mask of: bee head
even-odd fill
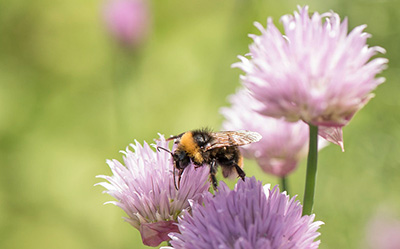
[[[175,162],[175,167],[178,169],[182,169],[186,168],[189,164],[190,163],[190,159],[186,152],[183,150],[181,150],[177,149],[173,154],[174,164]]]
[[[180,188],[179,187],[181,176],[185,168],[189,165],[190,161],[190,159],[186,152],[184,150],[176,149],[175,152],[172,152],[167,149],[163,148],[164,147],[157,146],[157,149],[158,151],[163,150],[171,154],[172,158],[173,158],[174,166],[175,169],[173,171],[174,181],[175,189],[177,190]],[[179,172],[178,184],[176,184],[175,175],[175,170],[176,168]]]

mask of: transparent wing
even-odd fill
[[[205,146],[205,151],[226,146],[240,146],[248,144],[259,141],[262,137],[259,133],[245,130],[240,130],[238,131],[230,131],[212,132],[211,134],[213,138],[212,141]]]

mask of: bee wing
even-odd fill
[[[205,146],[205,151],[226,146],[240,146],[248,144],[259,141],[262,137],[259,133],[245,130],[240,130],[238,131],[227,131],[215,132],[211,133],[213,138],[212,141]]]

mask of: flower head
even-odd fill
[[[107,0],[103,9],[103,16],[108,30],[113,37],[124,46],[136,46],[142,42],[148,33],[150,20],[150,15],[148,5],[144,0]]]
[[[376,249],[400,249],[400,220],[396,219],[391,213],[390,210],[385,210],[384,214],[380,212],[375,215],[370,221],[367,228],[367,248]]]
[[[253,177],[237,183],[234,190],[230,190],[222,181],[214,197],[210,194],[204,197],[204,204],[192,203],[192,215],[186,212],[179,221],[179,233],[170,233],[172,248],[245,248],[249,249],[257,248],[273,249],[278,248],[286,249],[293,248],[318,248],[320,241],[313,241],[320,235],[317,231],[322,222],[313,222],[315,216],[301,216],[302,207],[295,197],[291,198],[284,193],[280,193],[278,186],[270,190],[269,185],[264,186]]]
[[[308,150],[308,138],[309,134],[308,125],[301,121],[295,122],[288,122],[282,119],[273,118],[260,114],[252,109],[257,109],[261,104],[250,95],[246,89],[241,89],[233,95],[231,95],[229,99],[232,105],[230,108],[225,107],[220,110],[226,119],[223,124],[223,129],[228,130],[234,130],[243,129],[255,131],[261,134],[262,138],[259,142],[240,147],[245,157],[255,158],[257,162],[264,172],[280,177],[284,177],[296,169],[299,161],[304,158]],[[320,148],[326,145],[322,139]]]
[[[175,189],[173,173],[174,168],[169,154],[163,151],[159,152],[154,151],[146,142],[142,145],[136,141],[135,144],[130,145],[134,151],[129,150],[123,151],[124,155],[123,159],[125,166],[116,160],[108,160],[107,162],[113,174],[112,176],[97,176],[108,181],[97,184],[106,188],[105,193],[109,194],[117,200],[109,202],[118,206],[124,210],[128,216],[124,219],[140,231],[144,245],[155,246],[159,245],[162,241],[169,240],[168,233],[173,231],[177,231],[176,221],[182,210],[190,210],[189,199],[193,202],[201,202],[203,194],[208,192],[209,185],[208,178],[208,171],[207,167],[202,167],[195,169],[193,165],[188,166],[183,173],[179,190]],[[156,144],[164,148],[168,148],[168,141],[167,143],[162,135]]]
[[[257,110],[264,115],[278,118],[282,117],[291,122],[301,120],[314,125],[339,127],[346,125],[358,110],[362,108],[374,95],[370,93],[385,79],[374,77],[386,67],[387,59],[381,58],[369,59],[380,52],[386,52],[380,47],[368,47],[366,40],[371,36],[363,31],[366,26],[362,25],[355,28],[348,34],[347,19],[341,21],[338,14],[331,12],[321,14],[315,13],[309,16],[307,5],[292,15],[286,15],[281,18],[284,30],[284,35],[279,31],[270,17],[266,30],[258,23],[254,24],[261,32],[260,36],[252,35],[254,42],[250,47],[249,59],[240,56],[241,62],[232,65],[240,68],[246,73],[242,78],[245,86],[251,91],[253,96],[263,104]]]

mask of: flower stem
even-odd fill
[[[303,215],[310,215],[312,212],[314,200],[315,187],[316,179],[317,167],[318,145],[318,127],[311,124],[309,124],[309,137],[310,135],[309,144],[309,148],[307,165],[306,178],[304,197],[303,204]]]
[[[287,194],[289,194],[287,183],[287,179],[286,176],[282,176],[284,177],[281,177],[281,191],[286,191]]]

